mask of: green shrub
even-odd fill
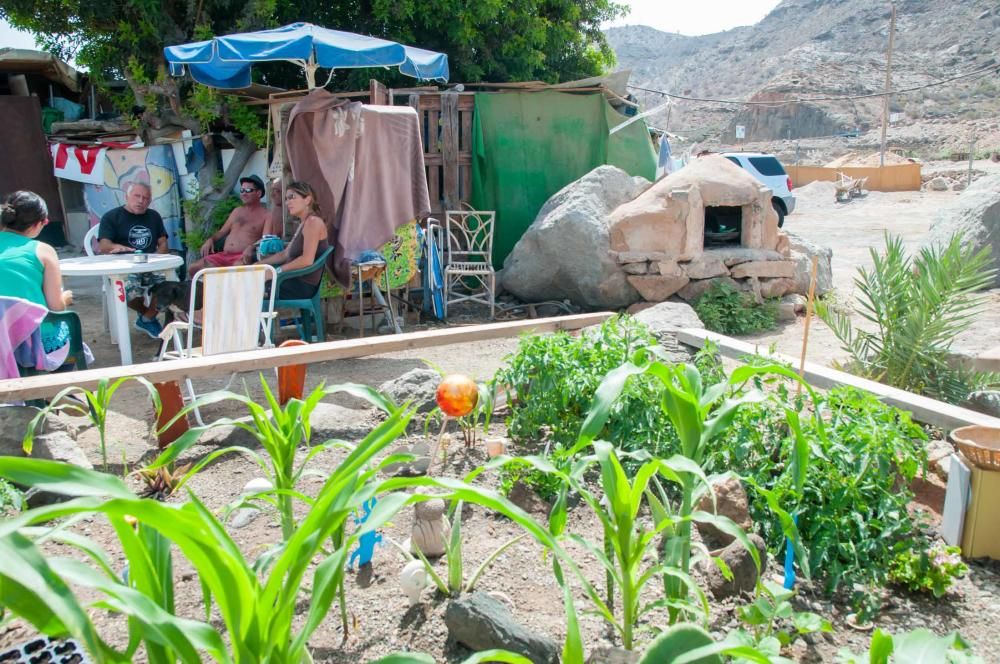
[[[694,302],[694,309],[708,330],[729,335],[741,335],[774,329],[777,325],[777,302],[770,298],[762,304],[755,303],[752,294],[739,291],[730,284],[723,282],[716,282]]]
[[[521,339],[517,351],[496,375],[496,381],[511,392],[511,414],[506,422],[512,439],[521,443],[549,443],[551,449],[570,446],[575,442],[599,384],[607,373],[630,360],[636,350],[659,344],[645,325],[627,316],[619,316],[608,320],[598,328],[575,337],[562,333],[545,336],[526,336]],[[646,378],[630,382],[626,392],[616,405],[601,437],[626,451],[642,448],[659,455],[662,445],[674,439],[668,420],[649,405],[658,402],[660,390],[652,380]]]
[[[4,516],[20,512],[24,506],[24,497],[23,493],[10,483],[0,478],[0,516]]]
[[[878,401],[874,396],[853,388],[838,388],[827,394],[821,410],[826,437],[820,436],[813,419],[803,423],[800,434],[812,453],[806,475],[805,489],[797,508],[799,532],[809,557],[809,564],[829,592],[854,584],[883,586],[888,580],[889,565],[898,554],[911,548],[920,524],[907,508],[913,497],[908,485],[926,465],[926,433],[903,412]],[[797,444],[785,425],[787,397],[774,393],[767,401],[745,408],[734,424],[723,450],[717,450],[713,458],[716,465],[727,464],[750,481],[751,489],[751,515],[772,551],[779,551],[784,546],[784,535],[763,498],[769,493],[779,499],[792,490],[780,459],[787,455],[780,451]]]

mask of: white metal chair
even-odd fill
[[[448,305],[464,301],[471,301],[489,305],[491,320],[495,316],[495,271],[492,265],[492,253],[495,219],[495,211],[464,210],[460,211],[446,211],[444,235],[439,235],[445,245],[441,247],[445,262],[444,273],[444,314],[447,318]]]
[[[167,325],[159,336],[164,342],[158,359],[184,359],[274,347],[271,338],[272,321],[275,315],[275,288],[265,297],[265,287],[269,277],[273,284],[277,274],[272,265],[254,265],[204,269],[197,274],[192,282],[187,322],[175,321]],[[196,302],[199,287],[202,291],[201,323],[195,325]],[[188,398],[193,400],[198,398],[190,379],[186,379]],[[201,328],[201,346],[195,346],[195,328]],[[199,425],[203,424],[200,413],[196,407],[194,413]]]

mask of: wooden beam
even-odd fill
[[[829,389],[841,386],[851,386],[871,393],[885,403],[910,413],[915,420],[942,428],[947,431],[961,426],[976,425],[1000,428],[1000,419],[909,392],[810,362],[805,362],[804,378],[810,385],[823,389]],[[768,353],[765,348],[702,329],[682,329],[677,334],[678,341],[700,349],[707,339],[717,345],[720,353],[725,356],[736,359],[755,354],[795,366],[795,358],[777,353]]]
[[[195,377],[216,376],[294,365],[361,357],[400,351],[514,336],[519,334],[574,330],[601,323],[615,314],[608,312],[594,313],[431,330],[372,338],[344,340],[281,348],[215,355],[210,357],[156,362],[73,372],[56,373],[0,381],[0,403],[50,397],[65,388],[75,386],[93,390],[101,379],[115,380],[127,376],[141,376],[156,384]]]

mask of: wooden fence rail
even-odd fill
[[[575,315],[431,330],[371,338],[344,340],[281,348],[233,353],[200,358],[175,360],[43,375],[0,381],[0,403],[51,397],[67,387],[95,388],[101,379],[115,380],[130,376],[141,376],[153,383],[167,383],[187,378],[224,376],[228,374],[381,354],[399,351],[513,336],[523,333],[537,333],[574,330],[601,323],[614,314],[607,312]]]

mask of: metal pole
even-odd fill
[[[892,56],[894,41],[894,36],[896,16],[896,8],[894,2],[891,2],[891,14],[889,32],[889,38],[887,54],[887,60],[885,92],[883,103],[883,113],[881,133],[880,168],[885,166],[885,158],[887,131],[890,109],[891,69]]]
[[[967,187],[971,186],[972,180],[973,167],[974,155],[975,137],[970,139],[969,156],[969,161],[967,181]]]

